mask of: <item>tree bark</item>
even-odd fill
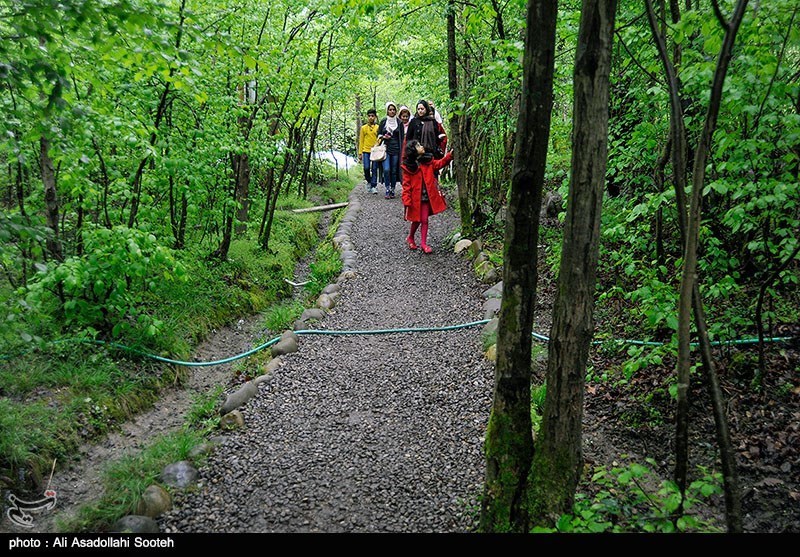
[[[485,442],[486,476],[480,523],[481,531],[527,531],[528,522],[525,495],[533,451],[530,414],[530,393],[532,326],[537,281],[539,212],[543,187],[553,101],[553,79],[557,0],[528,0],[526,43],[523,65],[523,96],[518,123],[517,143],[504,243],[503,294],[499,321],[493,404]]]
[[[455,0],[448,0],[447,19],[448,76],[449,96],[453,109],[450,121],[450,132],[452,139],[454,155],[453,165],[459,203],[459,210],[462,236],[470,237],[473,233],[472,212],[467,181],[466,163],[467,155],[462,138],[462,133],[460,109],[457,105],[458,101],[458,79],[456,45],[456,27]]]
[[[716,429],[716,435],[721,457],[721,465],[723,473],[726,508],[726,519],[729,532],[743,532],[741,494],[735,452],[730,435],[726,413],[724,395],[721,388],[712,355],[706,323],[705,314],[698,286],[695,283],[693,295],[694,314],[699,337],[703,366],[709,386]]]
[[[665,175],[665,168],[669,160],[671,152],[672,139],[670,135],[665,145],[664,149],[655,166],[654,173],[654,182],[656,187],[656,191],[660,194],[664,193]],[[664,245],[663,224],[663,209],[660,205],[656,214],[655,230],[656,258],[657,264],[660,268],[666,266],[666,250]],[[660,270],[659,276],[663,275]]]
[[[61,243],[59,237],[59,204],[57,192],[54,165],[49,153],[50,143],[46,136],[42,135],[40,138],[40,161],[46,211],[46,222],[48,227],[53,231],[53,235],[46,240],[47,251],[52,257],[58,261],[63,261],[63,253]]]
[[[757,328],[758,338],[758,369],[753,380],[753,386],[759,389],[763,388],[763,378],[766,372],[764,341],[765,334],[763,320],[763,306],[767,291],[778,278],[783,271],[793,262],[800,252],[800,244],[798,244],[793,251],[782,263],[779,267],[773,270],[762,282],[759,289],[755,311],[755,320]]]
[[[549,346],[543,423],[536,443],[531,480],[531,520],[534,525],[552,526],[559,515],[571,511],[582,467],[582,423],[586,365],[594,329],[593,313],[600,234],[600,221],[607,163],[607,142],[609,99],[609,78],[616,6],[616,0],[583,0],[574,73],[574,96],[571,174],[557,291]]]
[[[245,152],[233,154],[234,185],[234,199],[237,204],[236,215],[236,223],[234,231],[237,236],[245,234],[249,217],[249,213],[250,167],[249,154]]]

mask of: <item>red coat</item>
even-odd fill
[[[428,195],[432,215],[443,211],[448,207],[438,188],[438,184],[433,171],[442,169],[452,161],[452,152],[448,152],[442,159],[434,160],[428,163],[420,164],[418,169],[414,173],[403,164],[402,197],[403,204],[406,208],[405,220],[415,222],[421,221],[420,213],[423,179]]]

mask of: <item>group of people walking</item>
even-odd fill
[[[363,165],[366,187],[370,193],[377,194],[378,168],[382,169],[385,195],[385,199],[394,199],[397,182],[402,183],[402,199],[404,207],[404,219],[411,222],[406,244],[412,250],[419,248],[425,253],[431,253],[432,249],[427,242],[429,216],[444,211],[448,206],[438,187],[438,172],[452,161],[452,152],[446,152],[447,138],[441,117],[436,111],[433,103],[423,99],[417,103],[413,118],[408,107],[402,105],[398,108],[393,102],[386,102],[386,116],[377,123],[377,111],[371,108],[367,113],[368,122],[360,128],[358,156]],[[373,161],[370,156],[373,146],[385,144],[385,158],[381,161]],[[415,239],[418,228],[420,232],[420,243],[418,247]]]

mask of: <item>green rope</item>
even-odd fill
[[[106,346],[129,352],[161,362],[190,367],[207,367],[230,363],[249,356],[267,348],[277,343],[281,337],[276,337],[250,350],[231,357],[213,361],[203,362],[189,362],[162,357],[114,342],[81,338],[65,339],[53,341],[50,344],[71,343],[79,343]],[[448,326],[366,330],[348,330],[342,331],[313,329],[293,331],[298,335],[365,335],[430,332],[455,330],[489,323],[489,319]],[[668,343],[663,342],[615,339],[593,341],[592,345],[600,345],[610,342],[646,346],[661,346]],[[758,338],[710,342],[714,346],[727,345],[758,344]],[[0,361],[14,358],[29,353],[35,349],[31,349],[16,355],[6,355],[0,356]],[[767,342],[780,342],[790,340],[794,337],[774,337],[763,340]],[[532,336],[536,339],[545,342],[549,342],[549,337],[532,332]],[[692,347],[699,343],[691,343]]]

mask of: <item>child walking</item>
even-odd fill
[[[405,239],[409,249],[416,250],[415,233],[420,228],[420,248],[424,253],[429,254],[433,251],[427,243],[428,227],[428,216],[444,211],[447,207],[446,201],[439,191],[437,181],[434,173],[448,165],[452,160],[452,150],[440,159],[434,159],[432,153],[427,152],[422,144],[417,140],[409,140],[406,146],[405,155],[402,165],[402,197],[405,213],[405,220],[411,222],[409,236]]]

